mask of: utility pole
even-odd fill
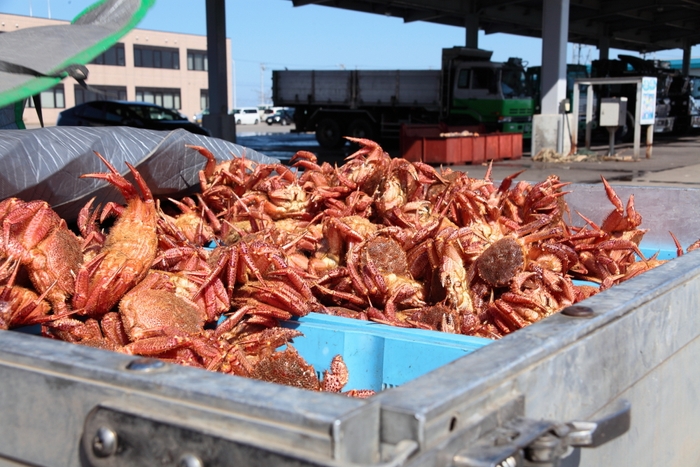
[[[232,59],[233,71],[233,109],[237,109],[236,96],[236,67],[235,60]]]
[[[266,68],[265,67],[264,63],[259,64],[261,68],[260,81],[260,105],[264,105],[265,104],[264,85],[264,72]]]

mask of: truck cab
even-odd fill
[[[444,93],[447,98],[445,102],[446,120],[452,125],[473,124],[484,124],[488,131],[515,132],[522,132],[525,139],[531,137],[531,125],[533,110],[533,101],[528,89],[524,68],[520,59],[512,58],[504,63],[490,61],[491,52],[480,50],[455,47],[451,49],[443,49],[443,73],[450,78],[444,83],[449,93]]]

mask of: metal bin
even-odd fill
[[[700,431],[700,369],[695,361],[700,353],[700,254],[696,250],[588,299],[567,314],[559,313],[479,349],[418,378],[364,400],[326,393],[318,393],[153,361],[13,332],[0,332],[0,466],[81,466],[158,465],[209,466],[217,465],[416,466],[556,465],[556,459],[535,464],[532,458],[557,452],[563,466],[634,465],[638,466],[695,465],[700,457],[697,435]],[[634,192],[636,207],[644,217],[645,247],[676,250],[668,231],[672,231],[685,248],[700,236],[700,220],[694,214],[700,190],[619,186],[615,188],[623,200]],[[578,211],[597,222],[611,209],[601,185],[572,185],[568,200],[572,214]],[[573,446],[604,444],[594,449],[576,448],[566,450],[562,440]],[[596,426],[579,423],[592,420],[605,420]],[[604,419],[615,411],[617,418]]]

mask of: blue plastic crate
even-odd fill
[[[640,250],[646,259],[651,258],[654,254],[658,254],[656,259],[661,260],[671,260],[676,258],[677,254],[676,250],[669,250],[667,245],[662,248],[657,248],[652,245],[648,245],[642,244],[640,246]],[[576,279],[572,281],[576,285],[590,285],[596,287],[598,287],[600,284],[590,281]],[[641,259],[637,257],[637,261]]]
[[[300,330],[304,336],[293,339],[292,344],[321,377],[323,371],[328,369],[334,356],[341,355],[348,368],[349,380],[344,389],[371,389],[377,391],[401,385],[457,359],[494,341],[489,339],[418,329],[399,328],[368,321],[312,313],[306,316],[283,322],[284,327]]]
[[[640,245],[640,250],[646,259],[651,258],[654,254],[658,252],[657,259],[662,260],[669,260],[677,258],[677,253],[675,249],[672,250],[667,248],[654,248],[650,246]]]

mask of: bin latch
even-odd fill
[[[490,432],[468,447],[458,452],[453,459],[453,466],[461,467],[555,467],[577,447],[597,447],[626,433],[630,427],[631,404],[623,399],[608,416],[592,422],[584,421],[575,421],[564,423],[542,420],[537,421],[525,418],[515,418]]]

